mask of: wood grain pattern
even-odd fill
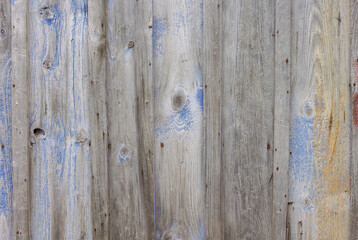
[[[31,0],[29,4],[29,33],[28,37],[30,53],[29,73],[30,77],[30,108],[29,125],[31,132],[31,153],[29,161],[31,162],[31,239],[55,239],[64,238],[69,239],[92,238],[90,215],[90,199],[91,195],[90,182],[90,165],[88,140],[90,132],[89,127],[88,83],[87,12],[87,1],[44,1]]]
[[[357,161],[358,97],[357,0],[323,0],[317,1],[261,0],[132,0],[7,0],[0,3],[0,239],[236,239],[357,239],[358,184]]]
[[[203,67],[205,106],[204,110],[205,114],[205,153],[204,157],[205,161],[206,190],[205,199],[206,203],[205,208],[205,237],[208,239],[222,239],[224,222],[222,222],[221,201],[222,197],[221,192],[221,180],[222,174],[221,163],[221,120],[222,116],[221,112],[222,102],[222,17],[222,1],[211,0],[209,1],[204,1],[204,65]]]
[[[290,121],[289,117],[290,111],[291,58],[291,0],[286,1],[277,0],[275,4],[275,66],[274,73],[275,71],[274,114],[274,147],[273,170],[273,188],[272,239],[286,239],[287,235],[288,184],[289,160],[289,126]]]
[[[274,86],[273,82],[274,76],[274,33],[274,5],[272,1],[233,0],[223,2],[223,68],[222,141],[222,170],[223,174],[222,193],[222,210],[224,225],[224,239],[270,239],[272,235],[272,184],[273,158],[273,132]]]
[[[358,237],[358,174],[358,148],[356,147],[358,143],[358,125],[357,127],[358,119],[358,96],[357,92],[358,88],[358,13],[358,1],[355,0],[350,2],[351,15],[350,18],[351,24],[350,28],[351,34],[351,51],[350,55],[351,79],[350,83],[351,88],[352,114],[347,116],[347,120],[352,123],[351,154],[352,154],[351,165],[351,206],[350,215],[351,219],[350,232],[350,239],[357,239]]]
[[[291,117],[292,130],[290,147],[292,152],[291,165],[291,184],[290,201],[293,202],[290,222],[292,239],[349,239],[350,183],[350,104],[349,100],[350,48],[350,18],[349,1],[323,1],[319,2],[295,3],[294,8],[293,26],[294,25],[296,45],[294,54],[296,58],[295,67],[295,78],[292,106],[293,119]]]
[[[155,178],[155,239],[205,239],[205,229],[204,198],[205,192],[204,184],[205,180],[203,156],[203,82],[202,76],[203,16],[203,1],[187,1],[171,0],[167,1],[153,0],[153,65],[155,108],[154,174]]]
[[[30,195],[29,187],[30,179],[30,173],[29,148],[30,144],[29,139],[29,106],[28,101],[29,97],[28,56],[27,28],[28,18],[28,0],[11,1],[11,34],[12,82],[12,152],[13,170],[12,174],[13,186],[13,199],[12,197],[13,207],[12,239],[29,239],[29,233]]]
[[[10,1],[0,3],[0,145],[1,149],[0,160],[0,233],[0,239],[10,239],[12,235],[12,220],[13,216],[12,197],[13,188],[12,173],[12,133],[11,129],[12,125],[12,100],[11,96],[12,92],[11,79],[11,71],[12,67],[11,56],[11,24]]]
[[[150,33],[148,26],[151,22],[151,1],[136,2],[138,1],[109,0],[106,7],[107,15],[107,78],[106,82],[108,127],[108,165],[109,187],[109,239],[152,239],[154,234],[153,211],[152,182],[152,161],[151,150],[153,145],[152,120],[152,95],[151,52],[150,46],[151,42]],[[138,20],[137,15],[142,16]]]
[[[89,111],[90,137],[89,143],[90,147],[91,173],[91,208],[92,234],[94,239],[108,239],[109,229],[108,188],[108,173],[107,150],[108,140],[106,135],[108,130],[107,119],[106,92],[106,5],[106,0],[90,0],[88,3],[88,19],[89,75],[89,101],[90,107]]]

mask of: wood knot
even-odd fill
[[[122,162],[126,162],[130,160],[131,159],[132,153],[131,148],[127,145],[123,143],[120,143],[118,147],[118,161],[122,163]]]
[[[46,69],[50,69],[52,66],[52,65],[51,61],[47,60],[46,59],[43,63],[43,67]]]
[[[50,22],[55,18],[55,14],[53,10],[52,9],[48,7],[45,7],[40,10],[41,17],[49,23]]]
[[[77,135],[75,141],[76,139],[76,142],[82,143],[86,141],[87,139],[87,138],[86,134],[84,130],[81,130],[79,134]]]
[[[302,111],[304,116],[308,118],[311,118],[313,115],[313,107],[311,102],[306,102],[304,106]]]
[[[132,41],[131,40],[128,44],[128,48],[133,48],[134,46],[134,42]]]
[[[172,109],[177,112],[183,109],[187,101],[187,98],[185,89],[181,87],[179,87],[175,89],[172,97]]]

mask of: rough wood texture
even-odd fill
[[[9,22],[9,31],[11,29],[12,79],[12,146],[13,168],[12,178],[13,182],[13,199],[12,197],[13,206],[12,239],[29,239],[29,224],[30,196],[29,187],[30,177],[29,173],[30,169],[29,152],[29,122],[28,124],[29,110],[28,104],[29,98],[29,94],[28,59],[28,48],[27,35],[28,9],[28,0],[11,1],[11,25]]]
[[[91,174],[91,209],[92,233],[94,239],[108,239],[109,229],[108,188],[108,184],[107,139],[106,134],[108,130],[107,121],[106,94],[106,9],[105,0],[92,0],[88,2],[88,25],[89,31],[88,35],[89,53],[89,64],[90,68],[89,79],[89,101],[91,106],[89,110],[90,126],[90,138],[89,142],[90,146]]]
[[[275,29],[274,33],[275,41],[275,66],[274,70],[275,74],[274,104],[274,140],[273,177],[273,188],[272,239],[281,240],[286,239],[287,233],[288,186],[289,146],[289,131],[290,95],[291,73],[291,0],[276,0],[275,11]]]
[[[154,149],[155,159],[154,163],[155,187],[155,238],[160,239],[204,239],[205,235],[204,192],[205,175],[203,157],[203,100],[202,71],[203,17],[203,1],[187,1],[173,0],[167,1],[153,0],[153,65],[155,108],[155,136]]]
[[[357,0],[294,1],[290,0],[165,0],[7,0],[0,3],[0,239],[196,239],[274,239],[358,239],[358,160],[358,61]]]
[[[31,132],[30,140],[31,144],[30,167],[31,178],[30,182],[31,198],[30,235],[31,239],[64,239],[92,238],[91,207],[90,203],[91,191],[89,148],[88,142],[90,131],[89,127],[88,68],[87,25],[87,2],[79,0],[73,1],[43,1],[31,0],[29,4],[29,30],[28,39],[29,43],[30,105],[29,127]]]
[[[11,119],[12,113],[12,100],[11,96],[12,92],[11,79],[11,63],[12,65],[11,56],[11,24],[10,1],[2,1],[0,4],[0,145],[1,149],[0,160],[0,239],[10,239],[12,232],[12,219],[13,215],[12,196],[13,189],[12,172],[12,133],[11,129],[12,125]]]
[[[222,209],[224,232],[224,239],[270,239],[272,231],[272,186],[273,156],[273,130],[274,86],[273,82],[274,76],[274,36],[274,2],[254,0],[245,0],[239,1],[231,0],[223,2],[223,72],[222,125],[222,170],[223,175],[222,192]]]
[[[221,167],[221,116],[222,86],[222,8],[222,1],[212,0],[204,1],[204,66],[203,66],[205,106],[204,110],[205,114],[205,153],[204,157],[205,161],[206,177],[205,212],[206,216],[205,229],[205,235],[206,239],[223,239],[223,226],[221,208],[221,178],[222,174]]]
[[[153,144],[152,107],[152,85],[151,62],[151,40],[148,25],[151,19],[151,1],[146,0],[141,2],[121,0],[109,0],[106,7],[107,15],[107,81],[106,79],[108,126],[108,159],[109,189],[109,239],[152,239],[154,235],[153,211],[152,180],[152,155],[151,151]]]

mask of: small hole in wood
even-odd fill
[[[36,138],[37,137],[43,137],[41,138],[45,137],[45,130],[44,130],[41,128],[35,128],[33,131],[33,132]]]
[[[160,145],[163,149],[164,146],[164,143],[160,143]]]
[[[267,150],[270,150],[270,144],[267,145]]]

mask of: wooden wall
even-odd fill
[[[85,0],[1,0],[0,5],[0,239],[156,239],[227,240],[246,239],[263,240],[358,239],[358,76],[358,0]]]

